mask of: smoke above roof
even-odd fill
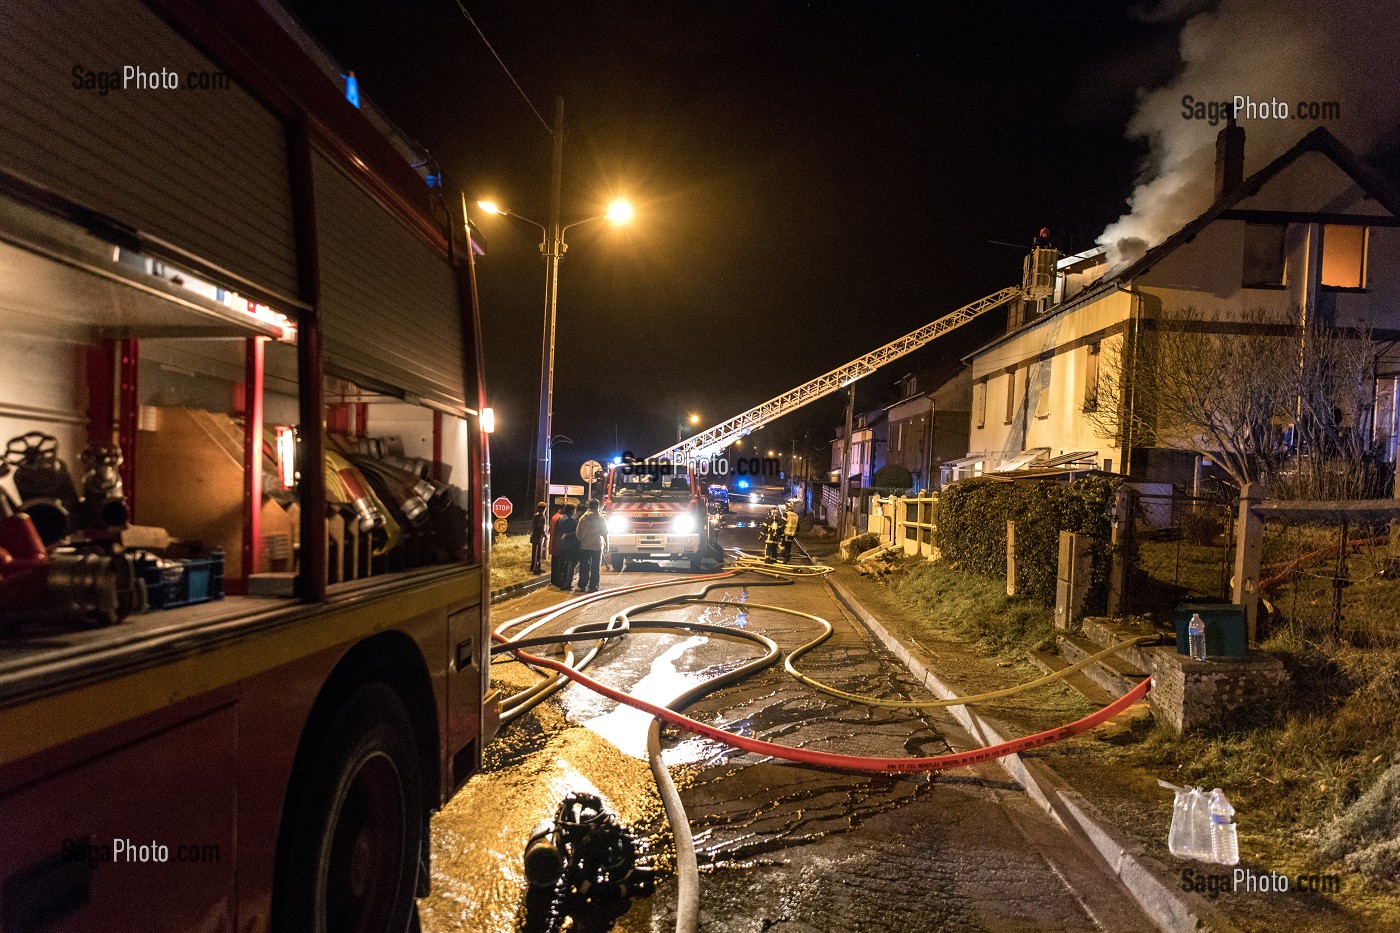
[[[1181,65],[1175,77],[1164,86],[1140,90],[1137,110],[1125,130],[1128,138],[1145,140],[1149,148],[1126,214],[1108,226],[1097,240],[1109,250],[1110,268],[1122,268],[1204,211],[1212,203],[1216,136],[1236,95],[1270,105],[1268,118],[1240,113],[1239,124],[1246,130],[1245,173],[1250,175],[1286,150],[1313,128],[1321,124],[1363,157],[1400,127],[1400,3],[1395,0],[1221,0],[1209,11],[1190,15],[1201,4],[1167,0],[1139,11],[1144,21],[1182,20],[1179,43]],[[1337,116],[1299,117],[1300,102],[1336,103]],[[1194,101],[1204,104],[1204,119],[1198,117]],[[1278,104],[1287,105],[1288,118],[1280,118]]]

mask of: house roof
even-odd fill
[[[1293,146],[1212,204],[1206,211],[1155,246],[1147,250],[1141,257],[1086,288],[1071,299],[1053,307],[1049,312],[986,344],[964,357],[966,361],[1024,331],[1056,316],[1091,302],[1147,271],[1179,247],[1192,241],[1204,228],[1245,199],[1258,193],[1261,188],[1306,153],[1316,152],[1326,156],[1393,215],[1400,218],[1400,196],[1382,176],[1369,168],[1347,147],[1324,127],[1319,126],[1308,133]]]

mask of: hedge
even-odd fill
[[[940,495],[935,540],[944,558],[969,571],[988,576],[1006,577],[1006,522],[1015,521],[1019,554],[1018,591],[1049,605],[1054,604],[1060,531],[1070,531],[1090,535],[1093,572],[1089,601],[1090,611],[1100,611],[1106,594],[1111,555],[1111,513],[1120,480],[1090,476],[1064,484],[1049,480],[1011,482],[977,478],[960,481],[947,487]]]

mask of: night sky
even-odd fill
[[[572,481],[583,458],[651,452],[674,442],[677,421],[694,411],[708,424],[733,415],[991,291],[1019,282],[1022,252],[994,241],[1025,245],[1044,224],[1062,249],[1083,249],[1124,210],[1147,147],[1124,137],[1138,88],[1158,85],[1179,66],[1178,22],[1144,23],[1122,3],[915,3],[675,2],[463,0],[546,121],[562,94],[567,122],[563,221],[597,214],[610,197],[624,193],[638,205],[637,219],[626,229],[599,222],[573,230],[561,269],[555,431],[575,441],[556,448],[555,481]],[[452,0],[292,2],[290,6],[335,57],[359,76],[361,92],[431,153],[469,200],[490,197],[540,222],[547,220],[550,136]],[[521,502],[537,401],[544,276],[536,229],[509,218],[477,214],[489,251],[478,265],[490,398],[499,419],[493,447],[495,488]],[[961,356],[1005,326],[1001,312],[858,384],[860,407],[889,403],[899,375]],[[821,462],[843,403],[833,397],[762,432],[759,447],[809,443]]]

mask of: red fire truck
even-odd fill
[[[470,232],[429,160],[346,86],[350,80],[273,0],[5,0],[0,14],[0,442],[0,660],[0,931],[403,931],[415,922],[414,897],[427,885],[427,819],[476,769],[495,722],[488,680],[488,452]]]
[[[626,462],[612,467],[608,474],[604,504],[607,513],[608,549],[614,571],[622,571],[627,560],[655,560],[686,561],[693,572],[699,572],[707,558],[712,557],[713,526],[703,489],[689,465],[647,460]]]

